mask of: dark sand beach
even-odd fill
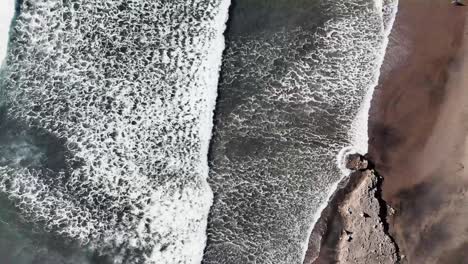
[[[382,201],[386,201],[389,211],[382,220],[388,224],[388,233],[397,244],[402,263],[465,263],[468,245],[468,210],[466,206],[468,199],[467,143],[468,119],[468,27],[464,23],[468,8],[451,6],[450,1],[400,0],[398,11],[381,71],[381,75],[373,97],[369,119],[369,157],[375,164],[375,168],[384,179],[382,187]],[[315,263],[333,263],[339,251],[339,242],[342,232],[343,220],[336,210],[344,200],[343,192],[351,192],[348,185],[345,190],[337,193],[317,224],[311,236],[305,263],[310,263],[319,255]],[[313,240],[322,240],[320,252]]]
[[[449,5],[448,1],[405,0],[400,2],[399,10],[391,37],[383,67],[383,73],[373,99],[369,121],[370,155],[380,174],[384,176],[383,193],[384,198],[395,210],[394,216],[389,219],[391,232],[399,245],[403,259],[410,263],[465,263],[468,235],[467,185],[468,172],[465,168],[466,139],[468,124],[467,114],[468,96],[468,33],[465,19],[467,12],[466,7],[456,7]]]
[[[426,179],[427,173],[421,173],[421,165],[427,169],[428,164],[421,164],[422,152],[433,133],[442,110],[447,101],[450,90],[447,84],[450,77],[455,71],[461,60],[459,53],[462,39],[466,11],[464,7],[453,7],[448,1],[402,0],[399,4],[399,8],[389,42],[386,55],[382,67],[382,73],[372,101],[369,119],[369,152],[380,173],[388,179],[384,184],[384,194],[386,198],[392,197],[395,193],[418,184]],[[443,156],[435,153],[428,160],[432,165]],[[446,133],[450,138],[454,140],[454,134]],[[438,149],[439,154],[448,150]]]

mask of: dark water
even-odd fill
[[[10,264],[73,264],[77,263],[90,264],[94,263],[99,264],[110,263],[103,258],[96,255],[61,237],[52,235],[37,227],[25,223],[24,219],[21,219],[17,210],[5,196],[0,196],[0,205],[2,209],[0,213],[0,263]]]
[[[100,257],[91,251],[78,245],[75,241],[47,232],[43,227],[40,222],[32,223],[28,219],[24,219],[21,213],[7,196],[3,192],[0,196],[0,263],[29,264],[53,264],[72,263],[101,264],[109,263],[105,257]],[[24,124],[8,118],[5,112],[2,108],[0,114],[0,166],[39,168],[46,168],[52,171],[61,169],[64,165],[64,157],[68,155],[63,145],[63,140],[58,139],[43,131],[29,128]]]

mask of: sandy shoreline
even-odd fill
[[[465,258],[460,255],[468,238],[465,231],[468,227],[465,220],[468,215],[468,210],[463,208],[467,201],[466,192],[467,188],[463,158],[466,151],[468,90],[468,80],[465,75],[468,71],[468,49],[467,26],[465,26],[466,8],[449,6],[446,1],[405,0],[400,2],[400,8],[389,45],[386,61],[401,63],[383,75],[375,92],[369,122],[369,151],[378,171],[386,178],[383,186],[384,198],[396,209],[396,213],[390,223],[392,233],[406,257],[407,263],[458,263]],[[398,40],[404,39],[405,48],[410,50],[401,58],[395,60],[393,56],[400,56],[394,51],[402,48]],[[385,67],[393,66],[384,62]]]
[[[464,25],[465,9],[454,7],[443,0],[432,1],[418,0],[402,0],[399,5],[399,9],[392,32],[382,68],[382,74],[374,93],[369,118],[369,152],[380,173],[391,179],[386,181],[384,188],[387,199],[400,189],[417,184],[421,179],[417,176],[419,167],[415,165],[432,132],[443,105],[447,92],[446,86],[450,72],[454,65],[460,45]]]
[[[468,144],[466,139],[468,128],[468,78],[462,73],[468,73],[468,24],[465,28],[465,19],[467,8],[451,6],[449,1],[400,0],[398,12],[390,38],[379,81],[373,96],[369,120],[369,150],[371,159],[376,163],[376,169],[385,179],[383,186],[383,198],[397,211],[389,220],[391,236],[395,239],[400,249],[400,254],[404,256],[403,263],[456,263],[465,257],[460,255],[468,245],[468,234],[464,235],[468,229],[468,223],[464,223],[468,213],[468,209],[460,210],[468,201],[468,169],[464,169],[464,160],[468,167]],[[317,255],[318,239],[323,236],[321,256],[321,261],[315,263],[328,263],[325,256],[336,255],[337,236],[340,231],[331,229],[340,228],[340,221],[335,214],[338,206],[343,200],[337,194],[323,214],[312,234],[305,263],[309,263]],[[463,30],[467,39],[463,41]]]
[[[381,80],[380,93],[376,93],[369,133],[373,136],[370,145],[371,155],[377,163],[377,167],[386,177],[384,188],[384,196],[397,211],[392,222],[393,233],[400,246],[405,252],[408,263],[459,263],[466,258],[466,244],[468,240],[466,218],[468,214],[467,205],[467,172],[465,168],[466,139],[467,133],[468,78],[465,76],[468,71],[468,27],[465,22],[466,8],[441,8],[441,4],[435,3],[426,7],[425,15],[432,18],[425,22],[425,27],[429,21],[431,30],[419,35],[422,25],[416,21],[407,21],[404,28],[409,36],[413,37],[414,45],[426,43],[423,49],[411,52],[407,59],[408,67],[390,74],[386,80]],[[418,7],[410,1],[406,1],[401,7],[413,12]],[[394,134],[381,133],[382,126]],[[396,28],[396,33],[404,27],[401,26]],[[398,105],[397,109],[392,107],[391,103]],[[393,78],[398,74],[400,80]]]

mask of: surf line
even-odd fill
[[[308,237],[305,242],[303,249],[303,261],[304,261],[307,251],[309,243],[310,235],[320,217],[327,206],[329,201],[333,194],[337,191],[339,183],[350,173],[350,170],[346,169],[345,164],[346,156],[350,154],[357,153],[364,155],[368,150],[368,127],[369,113],[371,101],[380,76],[381,70],[389,40],[389,36],[393,27],[398,9],[399,0],[374,0],[375,7],[378,11],[382,19],[382,36],[383,38],[380,51],[375,60],[376,67],[374,77],[366,92],[365,96],[361,104],[357,114],[348,132],[348,136],[352,145],[350,146],[343,147],[336,156],[336,165],[340,170],[342,174],[341,179],[334,183],[327,192],[327,198],[324,203],[320,205],[318,209],[315,213],[309,230],[308,231]]]
[[[0,64],[4,64],[3,63],[7,54],[7,50],[8,46],[10,30],[11,25],[16,12],[16,0],[3,0],[0,6]]]

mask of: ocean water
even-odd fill
[[[183,263],[302,263],[310,231],[321,209],[343,174],[339,167],[340,153],[366,150],[367,111],[396,7],[396,0],[359,0],[339,1],[317,0],[197,0],[186,1],[111,0],[22,0],[10,34],[9,49],[0,73],[0,263],[30,264]],[[2,48],[6,47],[7,34],[2,28]],[[224,41],[223,34],[230,4],[229,22]]]
[[[214,202],[209,217],[208,240],[203,263],[209,264],[220,263],[302,263],[311,229],[336,184],[344,175],[339,162],[343,158],[336,154],[352,151],[366,152],[367,147],[367,118],[370,96],[377,80],[389,32],[396,9],[396,1],[380,1],[360,0],[336,1],[236,0],[232,5],[219,87],[214,131],[210,151],[210,182],[214,193]]]
[[[206,239],[207,217],[212,200],[212,193],[206,181],[208,174],[207,153],[211,132],[219,70],[224,42],[223,33],[228,12],[229,1],[200,0],[186,1],[101,1],[23,0],[12,29],[7,58],[1,73],[0,187],[2,205],[0,243],[12,245],[0,247],[0,263],[200,263]],[[108,257],[96,257],[99,253]]]

